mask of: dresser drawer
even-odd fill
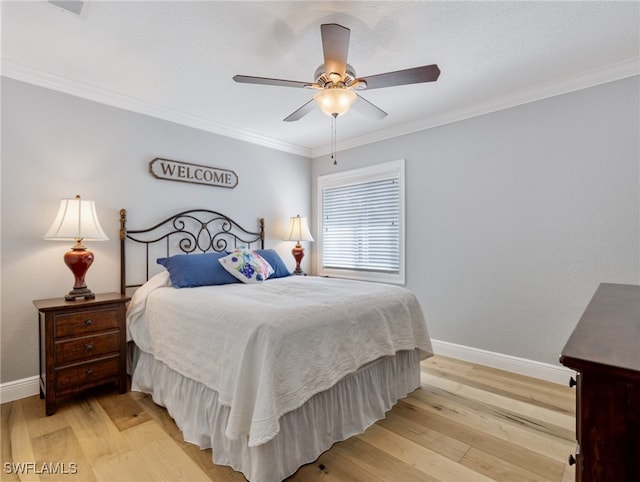
[[[628,399],[629,419],[635,423],[640,425],[640,381],[633,381],[628,383],[627,387],[628,391]],[[640,433],[637,435],[640,436]]]
[[[94,384],[99,384],[104,378],[115,377],[119,374],[119,359],[117,354],[112,357],[102,358],[98,360],[93,360],[80,364],[56,370],[56,390],[61,392],[78,387],[86,388]]]
[[[106,354],[119,352],[119,345],[120,331],[114,331],[107,333],[102,333],[55,343],[55,367],[87,359],[99,357]]]
[[[62,314],[55,316],[55,338],[71,336],[81,336],[99,331],[104,331],[110,329],[117,329],[119,321],[117,308],[93,310]]]

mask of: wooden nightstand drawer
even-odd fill
[[[118,328],[118,309],[104,309],[102,310],[89,310],[80,312],[63,314],[55,316],[55,338],[71,336],[80,336],[95,332]]]
[[[63,365],[87,359],[99,357],[106,354],[119,352],[119,342],[120,334],[118,330],[113,332],[88,336],[55,343],[55,366],[59,367]]]
[[[118,375],[119,365],[118,355],[117,354],[112,357],[95,360],[61,369],[56,369],[56,391],[63,393],[64,391],[78,387],[86,388],[95,384],[100,384],[104,378],[114,377]]]

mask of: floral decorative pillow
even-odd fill
[[[257,283],[266,280],[274,271],[272,267],[262,256],[251,250],[244,248],[239,248],[228,255],[218,260],[224,269],[236,278],[244,283]]]

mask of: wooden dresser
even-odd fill
[[[561,353],[560,362],[577,371],[576,455],[569,458],[576,463],[576,480],[582,482],[597,481],[628,482],[640,480],[640,286],[615,284],[601,284],[598,288]]]
[[[40,388],[41,398],[46,398],[46,414],[51,416],[56,410],[58,398],[76,393],[91,387],[115,381],[120,393],[125,393],[127,389],[126,360],[126,328],[125,324],[126,304],[129,298],[117,293],[96,294],[95,299],[87,300],[65,301],[64,298],[39,300],[33,301],[39,313],[40,361]]]

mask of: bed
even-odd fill
[[[363,432],[399,400],[420,386],[420,361],[433,354],[425,320],[416,296],[402,287],[350,280],[291,275],[275,251],[264,248],[264,220],[259,218],[257,230],[247,230],[220,212],[202,209],[178,212],[147,229],[129,230],[125,209],[120,213],[121,267],[121,292],[133,294],[126,317],[132,390],[150,393],[154,402],[166,408],[187,441],[212,450],[213,463],[231,466],[252,482],[273,482],[285,479],[303,465],[312,462],[334,443]]]

